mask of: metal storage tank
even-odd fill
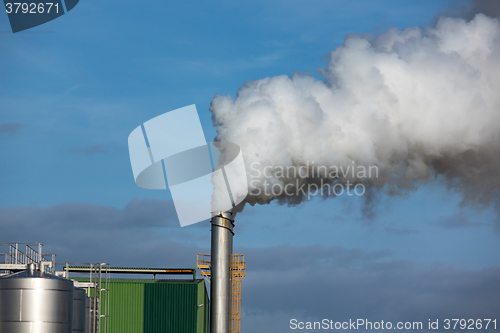
[[[81,288],[75,287],[73,295],[73,333],[85,333],[86,317],[86,300],[87,298],[85,290]]]
[[[28,270],[0,277],[0,332],[5,333],[72,333],[73,309],[73,281],[35,270],[33,264]]]

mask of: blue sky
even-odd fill
[[[71,12],[51,22],[23,32],[11,34],[7,15],[0,15],[0,127],[0,172],[0,241],[41,242],[62,261],[107,261],[116,266],[195,266],[196,251],[209,251],[209,223],[183,228],[178,226],[168,191],[143,190],[135,185],[128,156],[127,135],[141,123],[167,111],[196,103],[207,141],[212,141],[215,133],[208,107],[215,93],[234,96],[243,82],[270,76],[310,71],[317,78],[316,69],[326,66],[325,55],[343,43],[345,34],[380,33],[391,27],[431,26],[439,15],[453,7],[470,6],[470,2],[457,0],[407,1],[335,1],[313,0],[147,2],[82,0]],[[412,276],[451,278],[458,271],[471,278],[461,285],[472,290],[485,271],[498,275],[500,236],[495,214],[490,207],[477,208],[460,205],[461,197],[436,181],[405,197],[379,197],[375,209],[375,218],[369,219],[362,214],[362,201],[348,197],[326,200],[316,198],[297,207],[287,207],[274,204],[246,208],[237,218],[235,250],[247,254],[248,276],[243,285],[244,328],[246,332],[288,331],[287,321],[294,315],[315,319],[314,299],[300,298],[295,308],[284,307],[270,311],[256,295],[265,294],[270,283],[293,276],[301,283],[289,287],[300,289],[304,280],[325,283],[316,273],[325,270],[325,263],[370,284],[368,277],[376,265],[412,266]],[[258,263],[263,251],[273,251],[277,261],[287,262],[287,256],[308,253],[318,251],[317,260],[293,268],[293,262],[281,270]],[[367,308],[365,312],[343,314],[379,317],[368,299],[346,309]],[[342,250],[364,259],[342,264]],[[415,303],[408,313],[400,313],[401,318],[410,318],[425,306]],[[386,310],[396,306],[398,299],[380,299]],[[497,310],[499,305],[485,296],[484,303]],[[162,260],[144,259],[165,252]],[[434,281],[423,287],[435,292]],[[334,295],[336,288],[324,289]],[[303,272],[311,273],[300,281]],[[441,299],[452,298],[454,291]],[[252,266],[257,268],[252,278]]]
[[[123,207],[132,197],[149,197],[154,195],[130,185],[130,171],[126,149],[126,136],[138,124],[166,111],[194,103],[198,109],[207,140],[211,141],[215,135],[208,109],[209,103],[216,93],[233,95],[243,82],[268,76],[308,71],[315,73],[317,68],[325,65],[324,56],[343,42],[346,33],[380,33],[389,27],[424,26],[430,24],[436,13],[447,7],[451,1],[430,1],[417,5],[410,1],[397,2],[401,8],[394,7],[395,1],[380,2],[354,1],[348,6],[342,2],[286,2],[240,2],[223,1],[209,3],[191,2],[180,4],[152,2],[151,7],[136,8],[121,1],[118,9],[113,2],[99,3],[81,2],[78,10],[46,24],[21,33],[10,34],[6,15],[1,22],[2,82],[2,123],[23,123],[18,135],[2,141],[2,149],[9,152],[11,162],[1,166],[12,176],[2,180],[2,187],[9,192],[0,205],[48,205],[66,201],[89,202]],[[88,147],[106,150],[106,154],[92,154],[78,149]],[[20,165],[26,165],[26,172],[19,172]]]

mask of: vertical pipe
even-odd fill
[[[31,263],[27,265],[28,271],[28,276],[34,276],[35,274],[36,269],[36,265],[33,263]]]
[[[229,333],[231,321],[231,261],[233,242],[233,234],[234,221],[231,219],[232,213],[228,212],[221,212],[212,217],[211,244],[211,295],[210,318],[210,333]]]
[[[109,278],[108,272],[109,264],[106,264],[106,268],[105,287],[105,308],[104,327],[104,333],[107,333],[107,318],[109,314],[109,305],[108,294],[109,296],[108,290],[109,292],[108,285],[108,276]]]
[[[92,328],[91,333],[95,333],[96,319],[97,295],[97,291],[95,279],[94,268],[94,266],[91,262],[90,267],[90,286],[92,285],[93,277],[94,274],[94,296],[92,299],[93,309],[91,304],[92,322]]]
[[[98,319],[97,320],[97,326],[96,330],[97,332],[101,332],[101,309],[103,304],[102,303],[102,293],[101,295],[102,287],[102,263],[99,263],[98,270],[99,268],[98,275],[98,280],[99,278],[98,286],[99,290],[98,291],[99,294],[97,314]],[[97,269],[97,265],[96,263],[96,267]]]
[[[42,245],[44,244],[39,243],[38,246],[38,262],[41,262],[42,260]]]

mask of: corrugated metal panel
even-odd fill
[[[107,333],[208,333],[209,302],[205,284],[203,279],[189,280],[180,279],[170,280],[124,279],[108,279],[109,297],[109,316],[107,320]],[[77,280],[87,283],[88,279],[78,278]],[[203,307],[198,308],[198,304],[204,304]],[[93,289],[90,294],[93,295]]]
[[[184,333],[196,333],[197,321],[197,283],[161,283],[145,284],[144,297],[144,333],[171,333],[175,332]]]
[[[197,333],[208,333],[208,327],[209,305],[208,296],[205,285],[205,280],[203,280],[198,284],[197,299],[198,308],[197,319]]]
[[[108,333],[137,333],[143,331],[144,297],[144,283],[132,282],[133,283],[123,282],[108,282],[109,296],[109,316],[107,320]]]

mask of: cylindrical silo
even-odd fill
[[[234,224],[231,218],[232,213],[228,212],[220,212],[212,218],[211,243],[211,290],[210,323],[211,333],[229,333],[231,321],[231,265],[233,242],[233,230]]]
[[[73,309],[73,281],[35,270],[32,265],[28,270],[0,277],[0,332],[5,333],[72,333]]]
[[[81,288],[75,287],[73,297],[73,333],[85,333],[86,319],[86,300],[87,298],[85,290]]]

